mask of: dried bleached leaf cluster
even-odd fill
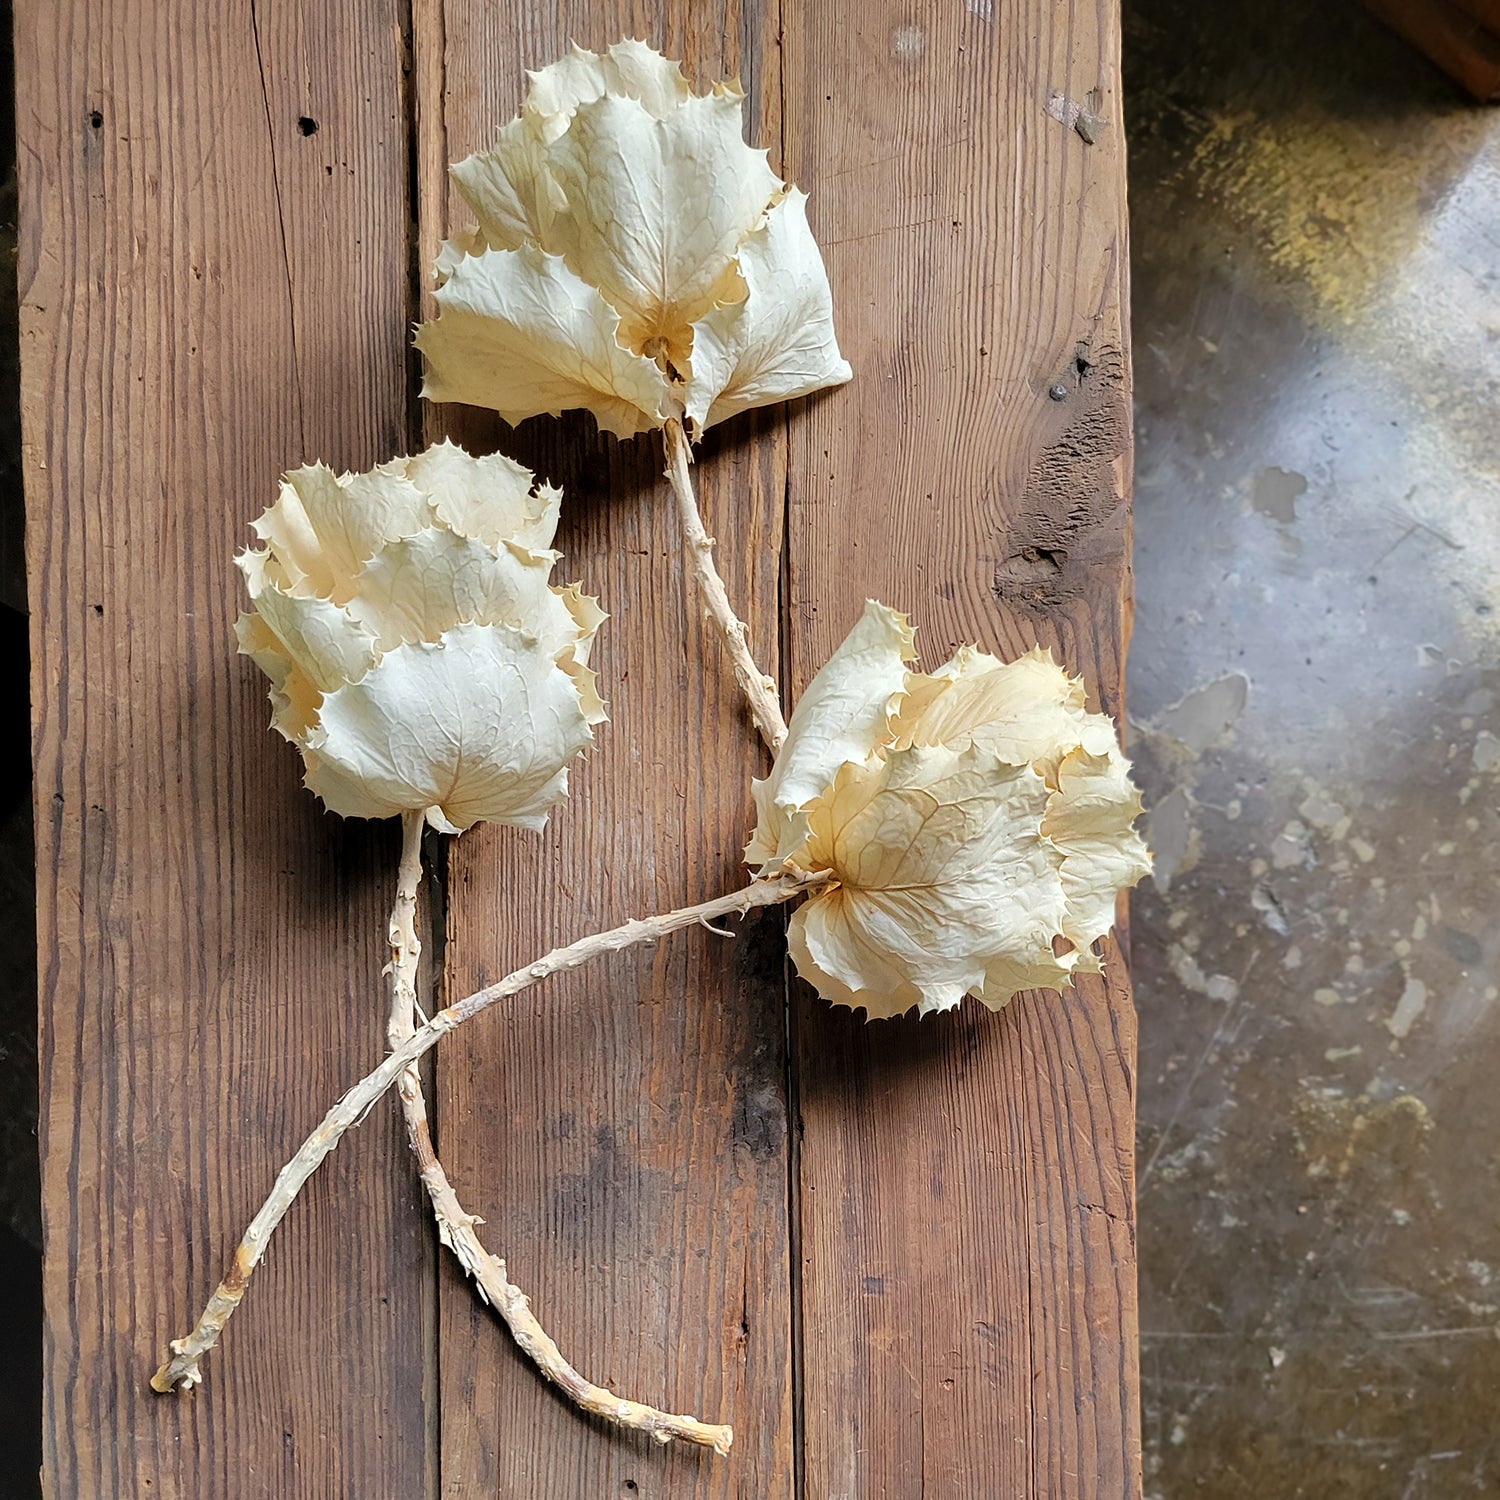
[[[274,504],[254,525],[263,545],[240,556],[253,608],[237,622],[241,647],[270,677],[274,725],[304,756],[307,786],[344,816],[387,817],[417,810],[443,832],[457,833],[481,820],[538,829],[567,788],[568,767],[605,716],[587,661],[603,612],[575,586],[551,585],[560,490],[533,482],[530,472],[503,456],[474,459],[447,442],[360,474],[336,475],[320,464],[289,473]]]
[[[831,1002],[865,1009],[870,1018],[948,1010],[970,993],[997,1010],[1023,989],[1062,989],[1075,973],[1099,972],[1094,945],[1112,926],[1116,895],[1150,869],[1145,846],[1131,826],[1141,807],[1109,718],[1086,710],[1084,688],[1038,649],[1010,664],[966,647],[932,675],[912,672],[913,634],[904,617],[871,600],[858,624],[805,691],[769,777],[753,786],[760,818],[745,858],[765,876],[789,869],[832,876],[834,883],[809,899],[793,916],[788,941],[798,972]]]
[[[438,261],[440,315],[416,335],[428,363],[424,396],[493,408],[511,424],[539,413],[587,407],[603,429],[623,438],[682,419],[693,434],[748,408],[796,397],[851,378],[834,338],[830,286],[806,217],[806,194],[782,182],[742,135],[743,94],[735,83],[721,83],[704,96],[692,93],[679,67],[640,42],[623,41],[601,55],[575,47],[567,58],[534,74],[519,116],[502,129],[495,144],[453,167],[453,181],[479,221],[473,231],[447,242]]]
[[[741,138],[743,94],[730,82],[694,95],[678,67],[639,42],[622,42],[601,55],[581,50],[533,75],[519,116],[453,172],[478,226],[445,245],[437,263],[439,316],[419,330],[429,399],[489,406],[510,422],[582,406],[620,438],[659,428],[683,530],[684,559],[775,764],[752,789],[759,820],[745,855],[757,874],[740,892],[579,939],[417,1024],[417,905],[424,825],[455,834],[482,820],[540,829],[604,713],[587,660],[603,612],[577,588],[551,584],[560,493],[504,457],[473,459],[447,442],[365,473],[336,475],[320,464],[292,472],[255,528],[261,544],[240,557],[253,608],[238,621],[240,645],[270,677],[274,726],[302,752],[309,786],[335,813],[403,819],[403,854],[390,924],[389,1058],[341,1099],[284,1168],[199,1321],[152,1378],[156,1390],[192,1385],[300,1186],[385,1089],[395,1087],[441,1235],[545,1376],[585,1410],[651,1435],[729,1450],[731,1430],[627,1400],[586,1380],[563,1358],[462,1208],[432,1146],[417,1060],[456,1026],[553,973],[721,916],[806,898],[789,925],[795,965],[826,999],[880,1017],[951,1010],[968,994],[997,1009],[1022,989],[1059,989],[1101,965],[1095,946],[1112,925],[1116,896],[1149,868],[1133,822],[1141,807],[1109,718],[1087,711],[1083,686],[1038,649],[1009,664],[967,647],[930,675],[911,670],[914,636],[904,616],[873,602],[785,721],[773,681],[758,669],[716,569],[690,477],[690,439],[735,413],[844,382],[851,375],[834,339],[829,285],[800,194]]]

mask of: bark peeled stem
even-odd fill
[[[624,1427],[644,1431],[663,1444],[679,1438],[727,1454],[733,1441],[732,1427],[704,1423],[690,1415],[672,1414],[621,1396],[588,1380],[570,1365],[531,1311],[528,1298],[508,1278],[504,1261],[486,1251],[475,1229],[483,1221],[464,1211],[434,1149],[418,1067],[413,1063],[398,1076],[397,1087],[411,1147],[432,1206],[441,1242],[450,1248],[484,1300],[498,1312],[519,1345],[547,1379],[559,1387],[580,1409]],[[418,1013],[416,983],[421,947],[415,928],[418,891],[422,875],[421,844],[426,814],[418,810],[403,816],[403,843],[397,894],[389,925],[391,1005],[387,1034],[392,1051],[413,1037]]]
[[[246,1228],[229,1267],[192,1332],[169,1345],[171,1358],[156,1371],[150,1383],[159,1393],[201,1382],[200,1360],[212,1348],[244,1294],[272,1234],[306,1181],[371,1106],[444,1036],[503,999],[510,998],[555,973],[576,969],[596,958],[657,940],[678,930],[758,908],[774,906],[827,885],[831,876],[794,871],[755,881],[740,890],[697,905],[626,923],[558,948],[437,1013],[394,1048],[381,1065],[350,1089],[329,1112],[279,1173],[269,1196]],[[543,1353],[556,1348],[526,1312],[521,1324]],[[621,1399],[578,1378],[581,1385],[615,1407],[600,1413],[620,1422]],[[507,1282],[511,1305],[524,1307],[525,1299]],[[468,1218],[452,1198],[455,1223]],[[481,1264],[494,1261],[480,1247]],[[662,1442],[679,1434],[657,1432]],[[516,1338],[531,1353],[518,1330]],[[507,1303],[496,1300],[503,1313]]]
[[[684,536],[686,566],[698,585],[705,616],[723,640],[735,677],[745,697],[754,722],[773,756],[787,737],[787,725],[780,706],[775,680],[760,670],[748,646],[748,626],[736,616],[713,559],[714,539],[707,534],[696,500],[690,473],[691,450],[680,418],[669,418],[662,430],[667,463],[666,474],[675,495]]]

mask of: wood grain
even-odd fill
[[[1500,4],[1495,0],[1366,0],[1366,8],[1415,46],[1482,104],[1500,100]]]
[[[409,270],[467,218],[443,171],[515,112],[527,67],[631,33],[683,58],[695,82],[741,73],[751,134],[812,196],[853,385],[713,430],[695,473],[732,597],[792,689],[804,684],[873,593],[914,614],[928,665],[968,638],[1009,654],[1046,641],[1119,713],[1129,598],[1129,356],[1116,6],[1109,0],[967,0],[939,9],[876,1],[416,0],[367,6],[71,0],[23,9],[18,26],[24,367],[41,907],[49,1485],[51,1495],[894,1498],[1139,1495],[1132,1168],[1134,1021],[1121,965],[1069,997],[1022,998],[1006,1012],[867,1026],[788,987],[779,916],[766,913],[731,943],[697,932],[536,991],[457,1039],[436,1065],[437,1143],[462,1198],[573,1361],[624,1393],[737,1424],[733,1457],[654,1447],[582,1421],[542,1384],[433,1244],[392,1111],[378,1112],[314,1181],[189,1403],[147,1396],[144,1374],[206,1289],[273,1169],[331,1098],[379,1052],[379,933],[394,879],[397,831],[337,823],[299,789],[295,757],[268,732],[261,683],[229,653],[239,590],[228,561],[283,467],[307,456],[360,467],[440,432],[511,453],[567,487],[561,565],[613,611],[596,657],[613,716],[544,837],[478,831],[449,847],[441,984],[457,996],[557,941],[736,884],[760,749],[682,578],[658,443],[599,439],[586,417],[509,429],[469,411],[411,408],[405,330],[415,310]]]
[[[241,583],[230,561],[284,468],[307,457],[362,467],[403,446],[407,420],[404,332],[409,320],[406,114],[396,5],[327,8],[276,0],[206,7],[163,0],[17,6],[24,432],[32,634],[41,985],[46,1329],[45,1482],[50,1496],[291,1497],[420,1494],[426,1476],[424,1291],[432,1254],[393,1115],[381,1111],[291,1216],[250,1299],[191,1399],[161,1399],[145,1386],[167,1338],[188,1326],[275,1169],[338,1091],[382,1051],[381,939],[397,853],[392,830],[328,819],[300,787],[297,757],[268,731],[264,683],[232,650]]]
[[[808,189],[855,383],[790,420],[787,637],[793,687],[805,683],[872,594],[913,613],[928,666],[968,639],[1009,655],[1046,642],[1118,712],[1128,595],[1129,380],[1124,308],[1125,222],[1116,7],[1029,0],[914,8],[887,0],[799,5],[784,27],[787,164]],[[1023,997],[998,1018],[975,1007],[938,1021],[865,1024],[801,995],[796,1010],[799,1224],[806,1494],[821,1497],[1121,1496],[1139,1493],[1132,1169],[1134,1022],[1119,956],[1111,954],[1110,979],[1064,997]],[[1068,123],[1080,104],[1100,122]]]
[[[665,1450],[585,1422],[546,1389],[447,1264],[442,1269],[442,1481],[444,1494],[773,1497],[790,1495],[793,1475],[787,1191],[785,1006],[779,918],[772,913],[733,942],[698,932],[547,987],[448,1052],[438,1065],[438,1147],[467,1207],[486,1218],[486,1245],[504,1257],[550,1333],[588,1376],[634,1397],[737,1427],[729,1461],[677,1445]],[[600,439],[590,418],[532,420],[516,431],[449,409],[440,418],[465,441],[508,452],[565,486],[561,576],[580,578],[611,613],[595,657],[613,717],[542,839],[478,830],[453,846],[446,981],[457,996],[552,944],[638,914],[705,898],[743,882],[749,777],[763,770],[762,754],[721,655],[680,575],[677,526],[659,438]],[[574,41],[599,49],[629,33],[677,55],[700,87],[729,73],[743,77],[751,138],[779,138],[779,78],[773,10],[704,5],[527,4],[448,0],[417,34],[417,77],[442,87],[441,134],[449,161],[487,143],[520,106],[525,68],[546,65]],[[695,473],[725,579],[757,645],[775,662],[785,484],[783,412],[743,421],[701,449]],[[461,200],[445,201],[428,186],[418,199],[459,227],[470,221]],[[442,37],[442,65],[423,59],[427,39]]]

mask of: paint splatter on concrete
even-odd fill
[[[1403,988],[1394,1010],[1384,1023],[1388,1031],[1399,1040],[1404,1040],[1410,1033],[1413,1026],[1426,1008],[1428,998],[1426,985],[1419,979],[1407,974]]]
[[[1231,672],[1192,690],[1161,712],[1146,726],[1150,732],[1169,738],[1188,756],[1200,755],[1209,748],[1225,740],[1244,711],[1250,693],[1250,681],[1242,672]]]
[[[1257,512],[1283,525],[1293,525],[1297,519],[1296,500],[1307,492],[1307,480],[1299,473],[1272,466],[1261,470],[1254,479],[1250,502]]]

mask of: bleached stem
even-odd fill
[[[761,672],[748,647],[747,627],[735,614],[712,556],[714,540],[707,534],[697,504],[690,473],[691,453],[680,419],[667,420],[662,432],[667,460],[666,474],[677,500],[684,539],[686,564],[699,588],[705,615],[721,636],[736,679],[746,699],[754,722],[773,755],[787,737],[787,726],[781,710],[775,680]]]
[[[831,877],[795,872],[753,881],[739,891],[669,913],[631,921],[557,949],[435,1014],[340,1099],[279,1173],[270,1194],[244,1232],[229,1267],[192,1332],[170,1343],[171,1358],[152,1376],[152,1388],[163,1392],[201,1382],[200,1359],[211,1349],[240,1301],[273,1233],[304,1184],[342,1137],[407,1070],[449,1033],[489,1007],[524,990],[555,973],[575,969],[599,957],[654,941],[696,923],[779,904],[826,884]]]
[[[692,1416],[669,1413],[620,1396],[587,1380],[568,1362],[531,1312],[528,1299],[508,1278],[504,1261],[487,1252],[475,1230],[480,1220],[463,1209],[433,1146],[418,1067],[413,1063],[398,1076],[397,1086],[410,1144],[431,1203],[442,1243],[450,1248],[485,1300],[500,1314],[519,1345],[545,1375],[585,1411],[625,1427],[645,1431],[662,1444],[678,1438],[727,1453],[734,1437],[730,1426],[707,1424]],[[396,900],[389,924],[391,1005],[387,1036],[393,1051],[411,1038],[416,1028],[416,978],[421,949],[414,924],[421,873],[421,844],[425,815],[419,811],[403,815],[403,845]]]

